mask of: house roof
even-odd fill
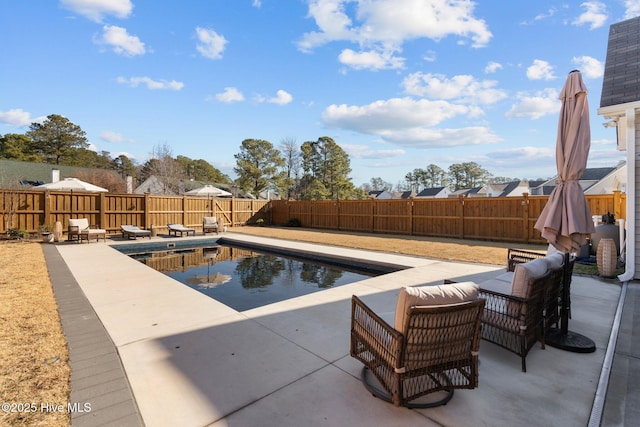
[[[506,183],[504,188],[500,196],[506,196],[516,189],[520,184],[520,181],[511,181],[513,182]]]
[[[580,179],[582,181],[598,181],[602,179],[608,175],[612,172],[618,168],[616,167],[602,167],[600,168],[590,168],[586,169]]]
[[[401,192],[394,192],[393,195],[394,198],[402,199],[406,199],[412,197],[413,197],[414,193],[413,191],[405,191]]]
[[[640,97],[640,16],[610,26],[605,68],[600,103],[600,108],[604,107],[639,101]]]
[[[417,194],[417,197],[425,197],[434,196],[438,194],[443,191],[446,187],[435,187],[431,188],[427,188],[423,190]]]
[[[57,168],[60,172],[60,179],[67,177],[78,177],[84,175],[90,175],[98,171],[111,174],[122,182],[121,176],[114,170],[99,169],[42,163],[17,161],[13,160],[0,159],[0,187],[27,189],[40,184],[48,183],[52,181],[52,170]]]

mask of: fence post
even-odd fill
[[[461,207],[460,208],[460,233],[459,235],[461,239],[464,239],[465,235],[464,224],[465,219],[464,204],[464,195],[459,195],[458,198]]]
[[[231,226],[232,228],[235,224],[234,214],[235,198],[235,197],[232,197],[231,200],[230,208],[231,212],[230,211]]]
[[[145,194],[144,192],[144,205],[143,209],[144,223],[143,225],[145,229],[149,229],[150,225],[150,216],[149,205],[150,193],[146,192]]]
[[[523,199],[521,203],[522,207],[523,231],[523,241],[528,244],[531,237],[529,234],[529,202],[528,198],[529,194],[527,193],[523,193]]]
[[[100,228],[104,229],[108,228],[106,226],[105,217],[106,219],[105,204],[106,196],[104,192],[100,192],[99,195],[99,199],[98,199],[100,204],[99,209],[99,220]]]
[[[43,219],[43,225],[50,225],[52,228],[55,224],[55,221],[52,221],[51,214],[51,203],[50,190],[46,190],[41,196],[43,199],[44,214]]]
[[[340,200],[339,198],[336,202],[337,212],[337,230],[341,230],[341,207]]]
[[[412,236],[414,235],[414,201],[413,197],[410,197],[408,201],[408,205],[409,225],[409,235]]]
[[[613,202],[614,214],[615,218],[624,218],[626,213],[627,212],[622,212],[622,202],[621,191],[619,190],[614,190],[613,193]]]
[[[374,233],[375,231],[375,224],[376,204],[376,200],[377,199],[373,198],[371,200],[371,217],[370,221],[371,225],[371,233]]]

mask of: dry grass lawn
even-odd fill
[[[491,242],[425,237],[355,233],[348,232],[313,230],[301,228],[257,227],[235,227],[230,231],[267,237],[271,237],[308,242],[314,242],[339,246],[413,255],[450,261],[473,262],[486,264],[505,265],[509,247],[539,251],[546,251],[546,245],[538,245]]]
[[[3,406],[0,412],[0,425],[57,426],[70,426],[70,418],[66,411],[53,413],[42,410],[41,405],[47,403],[67,406],[70,394],[70,372],[67,347],[62,331],[56,303],[51,286],[42,248],[39,243],[16,242],[0,242],[0,402]]]

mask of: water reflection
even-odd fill
[[[187,249],[145,253],[132,256],[151,267],[239,311],[245,310],[361,280],[371,276],[371,273],[358,273],[342,270],[332,266],[222,245],[213,247]]]

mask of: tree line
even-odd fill
[[[90,150],[85,131],[61,115],[51,114],[41,123],[32,123],[24,134],[10,134],[0,135],[0,158],[4,159],[113,170],[123,177],[133,176],[138,185],[151,176],[156,176],[165,187],[167,193],[180,193],[180,182],[185,179],[232,185],[244,193],[249,193],[257,197],[266,192],[273,192],[287,199],[307,200],[338,199],[367,199],[369,191],[393,190],[392,185],[379,178],[372,178],[370,182],[357,187],[352,182],[349,156],[331,137],[323,136],[314,141],[306,141],[299,146],[293,138],[283,139],[277,149],[271,142],[260,139],[245,139],[235,155],[236,164],[233,170],[238,177],[234,180],[203,159],[193,159],[180,155],[174,157],[170,146],[163,144],[154,146],[149,159],[140,165],[123,154],[113,158],[108,151],[97,152]],[[448,172],[433,164],[424,169],[415,169],[404,177],[404,181],[398,183],[395,189],[399,191],[413,190],[417,192],[425,188],[447,186],[455,190],[461,188],[471,188],[486,184],[489,180],[506,182],[510,178],[492,178],[490,173],[474,162],[450,165]],[[99,177],[94,177],[94,184],[101,185]]]

